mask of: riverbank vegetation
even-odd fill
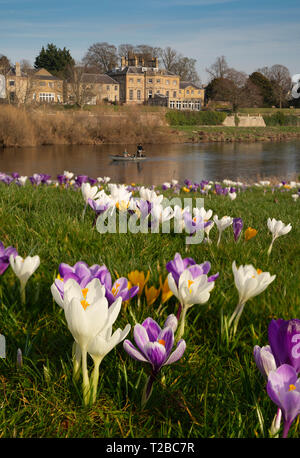
[[[34,146],[58,144],[87,144],[118,143],[133,144],[141,142],[146,143],[164,143],[174,141],[180,135],[176,131],[172,133],[170,129],[164,127],[165,122],[163,117],[151,111],[142,111],[135,107],[115,114],[99,110],[93,112],[82,110],[59,111],[46,109],[28,110],[11,106],[2,105],[0,111],[0,146],[6,147],[15,146]]]
[[[28,180],[25,186],[1,184],[1,212],[0,239],[6,246],[14,246],[21,256],[40,255],[40,266],[29,280],[26,289],[26,305],[22,306],[19,295],[18,281],[10,267],[0,277],[1,332],[6,338],[6,358],[0,360],[0,390],[1,396],[0,425],[1,437],[60,438],[99,437],[118,438],[190,438],[241,438],[269,437],[269,429],[277,409],[266,394],[266,383],[256,366],[253,356],[253,347],[268,345],[268,326],[271,320],[299,318],[300,235],[298,221],[299,203],[290,196],[297,191],[286,185],[243,188],[232,183],[238,196],[232,200],[216,186],[202,185],[211,191],[204,195],[191,183],[182,184],[177,195],[170,188],[162,192],[168,197],[204,197],[205,208],[220,216],[227,215],[243,219],[244,227],[237,242],[230,227],[224,231],[220,245],[215,244],[219,235],[215,225],[210,232],[211,243],[191,245],[186,253],[185,234],[100,234],[93,225],[94,212],[88,207],[83,221],[82,212],[84,203],[80,189],[42,184],[33,186]],[[167,276],[166,264],[177,252],[198,262],[210,261],[212,274],[219,272],[208,303],[194,306],[188,312],[184,336],[187,346],[183,356],[175,365],[163,367],[146,407],[141,409],[141,394],[150,365],[132,360],[119,343],[102,361],[96,402],[90,407],[83,407],[80,381],[72,380],[73,366],[71,352],[73,340],[67,327],[64,312],[53,299],[49,288],[58,274],[58,265],[63,262],[73,266],[79,260],[92,264],[106,265],[114,280],[119,276],[127,277],[134,270],[149,272],[148,282],[140,298],[136,296],[127,303],[123,303],[117,324],[122,330],[128,322],[132,326],[128,339],[133,341],[133,326],[150,316],[162,325],[169,314],[177,312],[178,300],[173,295],[162,305],[161,296],[152,296]],[[247,303],[234,340],[229,342],[221,332],[222,316],[232,314],[238,300],[232,269],[234,259],[238,265],[252,264],[276,277],[268,289]],[[267,227],[268,216],[292,224],[292,231],[275,242],[271,255],[266,255],[272,236]],[[290,428],[289,437],[300,437],[298,420]],[[16,360],[18,348],[22,351],[23,359]],[[138,187],[130,187],[138,197]],[[92,369],[92,360],[88,359],[88,368]],[[250,238],[246,229],[253,227]]]
[[[73,107],[55,105],[26,108],[19,108],[7,105],[2,105],[0,111],[0,147],[15,147],[63,144],[78,145],[117,144],[135,144],[140,142],[151,144],[222,141],[228,142],[283,141],[300,137],[300,117],[297,110],[270,110],[261,113],[268,127],[226,127],[221,125],[228,113],[218,111],[204,110],[199,112],[193,111],[168,110],[162,107],[105,105],[99,106],[86,106],[81,109]],[[240,114],[253,114],[252,110],[244,110]]]

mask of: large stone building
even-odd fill
[[[119,103],[119,83],[108,75],[104,74],[98,74],[82,73],[78,82],[68,82],[67,87],[67,98],[69,102],[79,102],[94,105],[103,102],[108,102]]]
[[[36,101],[39,102],[50,102],[57,103],[63,101],[63,81],[50,73],[44,69],[39,69],[29,74],[24,73],[21,69],[19,63],[16,63],[15,67],[10,69],[6,76],[6,85],[7,97],[11,103],[28,103]]]
[[[204,89],[190,82],[180,81],[180,77],[173,73],[158,67],[158,59],[150,57],[147,59],[138,55],[129,55],[128,58],[123,57],[121,60],[121,67],[108,72],[108,75],[120,84],[120,102],[127,104],[144,104],[146,103],[166,106],[170,108],[181,109],[193,109],[200,110],[204,103]]]

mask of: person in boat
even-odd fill
[[[123,157],[130,157],[130,154],[128,153],[126,147],[123,153]]]
[[[136,155],[138,157],[143,157],[143,153],[144,151],[143,147],[141,143],[140,142],[137,146],[137,150]]]

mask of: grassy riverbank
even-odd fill
[[[196,126],[169,125],[166,118],[166,109],[161,107],[135,106],[90,106],[83,109],[68,108],[61,106],[47,106],[19,108],[5,105],[0,105],[0,147],[19,147],[63,144],[78,145],[117,144],[136,144],[140,142],[150,144],[178,143],[187,142],[239,142],[278,141],[291,140],[300,137],[300,126],[239,127],[209,126]],[[269,116],[279,110],[274,110],[262,113]],[[203,112],[208,119],[213,117],[213,113]],[[296,110],[282,111],[287,115],[291,112],[297,115]],[[215,113],[217,115],[225,116],[225,113]]]
[[[250,226],[258,230],[257,236],[247,242],[243,232],[239,242],[235,244],[231,228],[225,229],[220,246],[216,247],[217,233],[215,226],[210,233],[213,244],[191,245],[186,254],[185,234],[99,234],[92,225],[95,216],[89,206],[82,222],[83,199],[80,191],[49,186],[33,186],[28,182],[25,187],[0,183],[1,198],[0,213],[0,238],[5,246],[13,245],[22,257],[39,254],[42,264],[28,282],[26,306],[20,304],[18,281],[10,267],[0,278],[1,333],[6,336],[7,354],[5,359],[0,359],[0,437],[142,437],[155,438],[222,437],[268,437],[268,431],[277,409],[266,394],[265,383],[254,362],[253,345],[267,345],[267,327],[272,318],[300,318],[299,278],[300,254],[299,202],[294,202],[290,196],[295,190],[252,187],[239,193],[233,202],[227,196],[210,193],[204,200],[205,210],[212,209],[214,214],[243,218],[245,229]],[[208,304],[196,305],[189,311],[185,335],[187,350],[179,362],[161,369],[165,379],[158,378],[149,402],[143,411],[140,406],[141,393],[149,366],[130,359],[120,344],[103,359],[97,401],[90,409],[82,407],[81,386],[72,381],[71,349],[73,340],[67,328],[63,310],[53,301],[50,290],[61,262],[73,265],[81,259],[91,265],[105,263],[113,276],[126,276],[133,270],[151,271],[148,286],[159,287],[159,275],[167,277],[166,264],[177,253],[194,258],[199,263],[210,261],[212,274],[220,272]],[[238,302],[231,266],[234,259],[239,264],[250,264],[276,275],[275,281],[261,294],[247,303],[240,321],[236,340],[228,346],[220,337],[220,312],[230,315]],[[160,308],[160,298],[149,307],[143,293],[139,306],[136,297],[123,306],[115,328],[140,322],[150,315],[162,325],[168,314],[177,311],[177,301],[173,296]],[[268,216],[293,224],[292,232],[276,241],[270,259],[266,253],[272,238],[266,224]],[[16,356],[18,347],[23,351],[23,367],[16,368]],[[298,422],[291,427],[289,437],[300,437]],[[258,405],[263,417],[264,425],[259,424]],[[180,197],[190,197],[191,193],[180,191]],[[127,337],[133,342],[133,329]],[[193,197],[204,197],[196,192]],[[174,196],[169,190],[167,196]]]
[[[283,141],[296,139],[300,139],[300,127],[294,126],[255,127],[236,127],[214,126],[173,126],[173,129],[176,129],[184,135],[186,143],[187,142],[250,142]]]

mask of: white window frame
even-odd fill
[[[39,102],[45,102],[49,103],[51,102],[55,102],[55,94],[53,93],[39,93]]]

